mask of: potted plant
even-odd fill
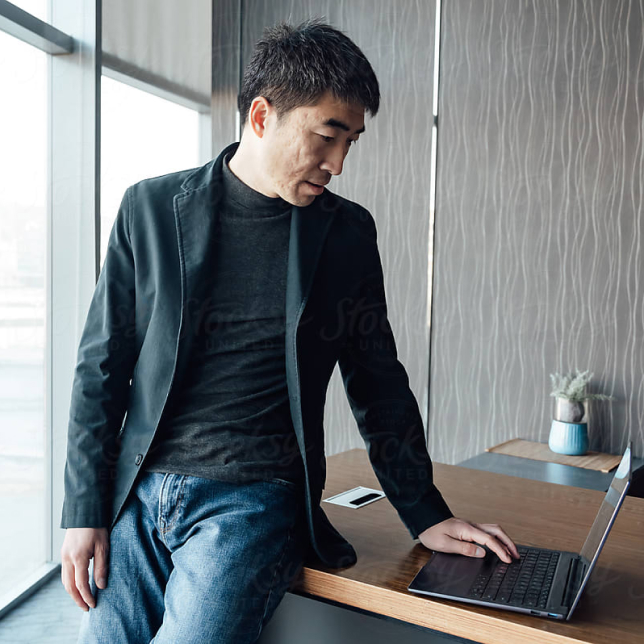
[[[588,431],[587,426],[588,400],[612,400],[613,396],[597,393],[588,393],[586,389],[594,374],[587,370],[582,372],[576,369],[574,374],[562,375],[558,373],[550,374],[552,386],[552,391],[550,395],[556,399],[555,412],[550,434],[549,443],[550,449],[554,452],[571,455],[578,455],[585,454],[588,448]]]

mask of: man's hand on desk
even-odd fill
[[[495,524],[477,524],[453,517],[428,528],[417,536],[423,545],[432,550],[448,553],[455,553],[473,557],[485,557],[485,550],[475,544],[479,544],[487,547],[498,555],[501,560],[507,563],[512,562],[512,556],[518,559],[519,554],[515,545],[501,527]]]

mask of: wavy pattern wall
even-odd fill
[[[640,0],[450,0],[443,4],[434,295],[431,355],[429,446],[434,459],[455,463],[513,436],[547,441],[553,401],[549,396],[549,372],[588,368],[596,373],[592,389],[615,395],[616,402],[594,404],[590,448],[620,453],[630,435],[639,456],[644,448],[644,258],[642,206],[644,191],[644,3]]]

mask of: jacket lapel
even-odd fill
[[[299,377],[298,360],[300,353],[306,353],[306,347],[297,346],[297,332],[300,319],[310,295],[313,280],[323,245],[335,215],[333,211],[328,212],[319,206],[324,193],[306,208],[293,207],[290,232],[286,292],[286,331],[285,336],[286,372],[291,414],[302,457],[307,479],[311,480],[307,458],[301,401],[301,383]],[[307,485],[307,494],[311,493]]]

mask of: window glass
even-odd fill
[[[179,105],[105,76],[102,78],[101,153],[101,266],[103,261],[110,232],[124,193],[127,187],[143,179],[199,166],[199,116],[197,111]]]
[[[46,343],[47,151],[47,54],[0,31],[0,84],[2,95],[0,102],[0,513],[3,528],[0,533],[0,595],[8,591],[45,562],[45,525],[46,511],[45,462],[47,427],[44,408],[46,380],[45,361]]]

